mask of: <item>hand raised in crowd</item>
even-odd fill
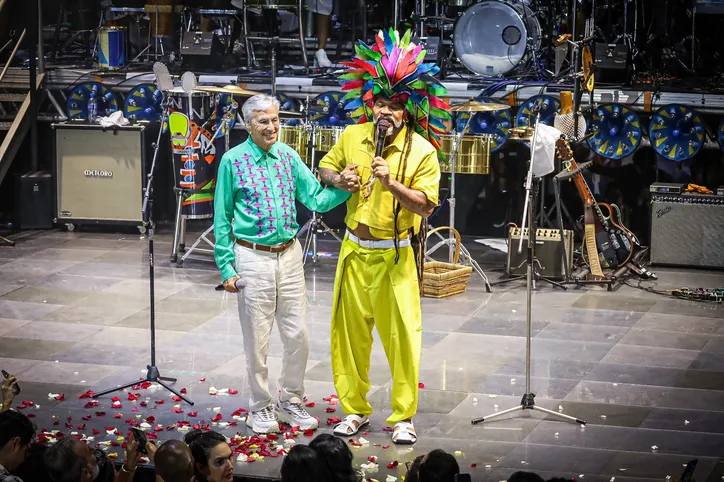
[[[389,165],[386,160],[380,157],[375,157],[373,161],[371,166],[373,174],[385,187],[389,187],[390,177]]]
[[[15,397],[14,388],[18,381],[16,376],[10,374],[9,378],[3,379],[2,386],[2,410],[7,410],[11,408],[13,402]]]
[[[356,171],[356,165],[347,165],[340,173],[337,181],[334,186],[339,189],[344,191],[353,193],[359,191],[360,187],[360,182],[359,177]]]
[[[126,461],[123,467],[129,472],[133,472],[136,468],[140,455],[138,448],[138,443],[134,436],[130,435],[127,439],[126,444]]]

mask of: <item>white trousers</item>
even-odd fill
[[[295,241],[293,245],[282,253],[268,253],[235,245],[236,271],[247,284],[238,295],[238,307],[251,392],[250,410],[259,411],[273,402],[268,386],[268,375],[267,354],[272,327],[275,318],[283,346],[282,371],[278,383],[280,400],[301,403],[304,395],[303,381],[308,357],[308,333],[306,323],[306,290],[302,252],[299,242]]]

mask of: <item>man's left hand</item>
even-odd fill
[[[390,181],[390,176],[389,165],[386,160],[380,157],[375,157],[372,163],[371,167],[373,174],[385,187],[389,187]]]

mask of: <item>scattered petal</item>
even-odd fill
[[[306,437],[310,437],[314,435],[314,430],[308,429],[303,432],[303,435]]]
[[[395,482],[397,479],[398,478],[391,475],[387,475],[386,482]]]
[[[371,462],[375,463],[377,461],[377,457],[375,456],[369,456],[368,459],[369,462]]]
[[[684,423],[686,425],[688,425],[690,422],[687,420],[685,420]]]
[[[114,418],[119,419],[123,418],[123,415],[120,413],[118,413],[114,415]]]
[[[106,412],[102,411],[97,411],[99,412],[95,412],[95,414],[97,417],[101,417],[106,415]]]
[[[397,467],[399,464],[399,462],[395,460],[395,461],[392,462],[387,464],[387,468],[390,469]]]
[[[334,425],[341,423],[341,419],[338,417],[335,416],[327,418],[326,424],[329,426]]]
[[[385,425],[382,429],[382,430],[387,432],[391,432],[393,431],[392,427],[386,426]]]
[[[336,412],[336,408],[329,406],[331,407],[326,407],[325,410],[326,413],[332,413]]]
[[[180,393],[183,394],[187,394],[187,388],[183,387],[185,388],[181,388]]]
[[[306,403],[306,407],[312,408],[315,407],[315,402],[311,401],[313,402],[308,402]]]
[[[659,447],[655,445],[653,445],[652,447],[651,445],[651,450],[655,452],[656,451],[657,451]]]
[[[217,413],[211,420],[214,422],[218,422],[222,420],[222,415],[221,413]]]
[[[471,463],[470,466],[472,468],[474,468],[478,465],[475,463]]]
[[[425,384],[423,382],[419,382],[421,383],[418,383],[418,387],[419,389],[423,389],[425,388]]]
[[[206,381],[206,377],[205,377],[201,379],[200,378],[199,382],[204,382]]]
[[[382,446],[383,449],[385,450],[390,448],[390,445],[386,445]]]
[[[462,456],[463,454],[463,452],[459,450],[458,450],[454,452],[454,455],[457,456]]]
[[[88,390],[88,391],[78,396],[78,399],[91,398],[94,394],[95,396],[95,392]]]
[[[89,421],[92,417],[89,415],[85,415],[87,416],[82,416],[82,420],[87,421]]]
[[[171,397],[173,401],[180,402],[184,400],[180,397],[180,396],[174,395]]]
[[[230,388],[229,387],[228,392],[230,395],[234,395],[239,393],[239,390]]]
[[[188,415],[190,417],[195,417],[199,414],[198,413],[197,411],[191,411],[193,412],[188,412],[187,416]]]
[[[183,409],[182,409],[179,407],[173,407],[172,410],[172,412],[179,414],[180,414],[184,413]]]
[[[489,397],[487,398],[494,399],[492,398],[497,398],[497,395],[495,394],[491,394],[487,396]]]

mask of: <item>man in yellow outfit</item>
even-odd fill
[[[394,31],[378,33],[376,45],[369,47],[360,41],[356,47],[357,57],[345,64],[351,68],[342,77],[343,88],[349,92],[344,98],[353,99],[347,106],[359,123],[345,129],[338,142],[320,162],[320,173],[325,183],[354,193],[347,202],[347,232],[341,248],[335,280],[331,335],[331,355],[335,386],[347,418],[334,428],[335,435],[352,436],[366,425],[373,410],[367,399],[370,383],[368,376],[372,343],[372,327],[376,326],[384,347],[393,378],[392,413],[387,422],[394,427],[392,437],[394,444],[414,443],[417,439],[412,419],[417,410],[422,328],[420,298],[415,256],[410,239],[420,231],[422,219],[430,215],[438,202],[440,168],[436,150],[440,147],[437,134],[443,131],[449,108],[439,97],[446,92],[433,76],[439,69],[433,64],[421,64],[425,54],[421,47],[410,42],[409,32],[402,38]],[[354,165],[355,171],[344,169]]]

